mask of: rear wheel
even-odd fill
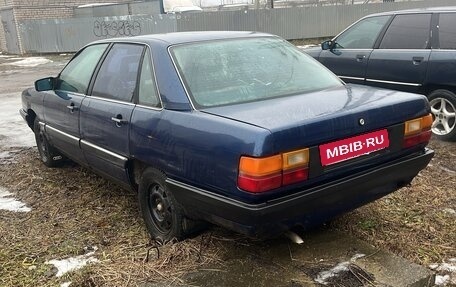
[[[429,100],[431,108],[431,111],[434,117],[434,121],[432,125],[432,132],[439,138],[443,140],[450,141],[456,141],[456,96],[453,92],[446,90],[436,90],[429,95]]]
[[[161,243],[165,243],[174,240],[182,240],[188,235],[202,229],[204,225],[196,221],[191,220],[185,217],[183,209],[176,200],[171,190],[167,188],[165,182],[166,178],[164,174],[158,170],[151,168],[147,168],[141,176],[138,193],[139,204],[142,216],[149,232],[154,239]]]
[[[39,124],[38,118],[35,118],[34,123],[34,128],[35,138],[38,150],[42,163],[48,167],[57,167],[62,165],[65,159],[63,155],[55,148],[49,143],[44,133]]]

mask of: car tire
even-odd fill
[[[446,141],[456,141],[456,96],[453,92],[446,90],[440,89],[432,92],[428,97],[431,107],[431,111],[434,117],[434,121],[432,125],[432,132],[440,139]]]
[[[171,191],[166,187],[166,176],[160,171],[153,168],[147,168],[141,175],[138,192],[138,197],[141,213],[150,234],[156,241],[162,244],[175,240],[180,241],[190,234],[200,229],[198,222],[189,219],[185,217],[183,209],[177,201]]]
[[[34,128],[35,138],[40,158],[41,162],[48,167],[58,167],[62,165],[65,161],[65,157],[54,147],[49,143],[45,134],[43,130],[41,129],[38,118],[35,118],[34,123]]]

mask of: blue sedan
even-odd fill
[[[149,232],[155,239],[163,242],[182,238],[198,229],[202,222],[214,223],[247,235],[264,237],[275,236],[295,227],[309,228],[343,212],[351,210],[388,194],[409,183],[431,160],[434,152],[426,148],[431,135],[432,118],[428,101],[423,95],[346,84],[319,63],[276,35],[250,32],[195,32],[151,35],[128,38],[109,39],[92,43],[81,49],[57,76],[41,79],[22,94],[23,106],[20,112],[35,134],[41,160],[47,167],[55,167],[70,159],[129,189],[138,191],[140,209]]]

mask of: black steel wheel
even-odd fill
[[[155,226],[162,233],[167,233],[171,231],[172,227],[172,218],[174,210],[173,210],[169,196],[164,188],[158,184],[154,184],[149,186],[148,196],[149,198],[148,202],[149,206],[148,208],[151,212],[151,216]]]
[[[165,177],[163,173],[153,168],[147,168],[142,174],[139,186],[138,197],[142,216],[149,232],[154,239],[161,243],[165,243],[174,240],[179,240],[183,239],[185,234],[184,229],[184,219],[183,210],[177,202],[171,192],[166,188],[165,181]]]

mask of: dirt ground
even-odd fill
[[[193,238],[174,244],[158,246],[149,238],[139,214],[136,195],[123,190],[80,166],[69,163],[62,168],[46,168],[39,161],[35,147],[1,146],[1,152],[9,152],[0,161],[0,186],[14,193],[15,197],[30,206],[33,212],[23,213],[0,211],[0,286],[58,286],[64,282],[72,282],[71,286],[173,286],[183,284],[192,285],[192,272],[226,272],[226,259],[235,256],[244,256],[247,264],[271,264],[261,260],[261,250],[278,248],[285,239],[264,242],[246,238],[220,228],[213,227]],[[456,143],[443,142],[433,139],[429,145],[437,152],[430,165],[415,178],[410,187],[403,188],[389,196],[344,215],[319,228],[330,232],[342,231],[424,266],[434,263],[447,262],[456,256]],[[43,68],[30,68],[20,70],[1,68],[0,60],[0,94],[19,96],[19,91],[40,76],[53,75],[61,66],[56,62]],[[56,278],[57,270],[45,262],[53,259],[86,254],[94,251],[99,262]],[[306,286],[312,282],[283,279],[281,274],[288,270],[295,270],[298,263],[291,261],[288,266],[276,266],[277,274],[272,274],[271,281],[257,285],[245,283],[239,286]],[[349,284],[331,284],[327,286],[355,286]],[[305,239],[314,236],[310,232],[302,235]],[[248,254],[239,253],[241,246]],[[358,284],[357,286],[370,286],[370,284]],[[310,267],[306,272],[313,272]]]

